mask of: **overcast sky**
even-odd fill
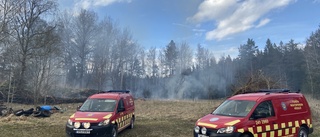
[[[129,28],[135,40],[148,50],[151,47],[161,48],[166,46],[172,39],[178,44],[182,42],[187,42],[190,46],[195,47],[199,44],[213,51],[217,59],[224,55],[230,55],[235,58],[238,54],[238,48],[241,44],[245,44],[248,38],[253,39],[259,47],[263,48],[268,37],[272,42],[277,44],[282,40],[285,44],[291,39],[299,43],[304,44],[306,39],[311,33],[319,28],[320,22],[320,0],[59,0],[60,10],[68,10],[76,13],[80,8],[96,11],[101,19],[107,15],[119,23],[121,28]]]

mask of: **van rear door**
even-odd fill
[[[279,119],[279,123],[281,123],[282,135],[296,135],[298,132],[301,125],[307,125],[307,126],[311,125],[311,118],[310,113],[308,109],[308,106],[302,97],[294,97],[290,98],[283,98],[274,100],[274,104],[276,104],[276,110],[278,114]]]

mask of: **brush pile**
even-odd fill
[[[270,77],[265,76],[261,73],[255,74],[248,78],[247,82],[237,87],[238,86],[233,86],[232,91],[233,92],[232,96],[239,94],[251,93],[259,91],[261,89],[277,89],[286,88],[286,86],[283,86],[279,80],[277,80],[278,82]],[[239,83],[241,83],[240,81]]]

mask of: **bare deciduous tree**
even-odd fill
[[[152,78],[161,76],[159,74],[159,69],[158,65],[157,60],[156,48],[154,47],[153,47],[149,49],[146,56],[147,56],[146,61],[147,68],[146,71],[147,75],[151,76]]]
[[[53,13],[56,8],[56,2],[51,0],[24,0],[22,1],[16,1],[17,5],[15,11],[14,18],[12,21],[12,31],[13,31],[11,36],[14,42],[10,48],[15,50],[12,54],[17,62],[18,73],[17,88],[19,92],[20,92],[26,88],[27,81],[25,76],[31,59],[33,59],[36,55],[38,50],[45,48],[48,45],[42,44],[38,45],[38,40],[46,36],[44,35],[51,32],[55,29],[53,27],[49,28],[45,27],[46,21],[40,19],[46,15],[46,14]]]
[[[111,49],[115,44],[118,31],[117,24],[113,22],[111,18],[108,17],[103,20],[99,25],[99,30],[97,35],[95,39],[95,44],[93,52],[93,56],[92,60],[93,64],[92,73],[93,81],[95,81],[96,85],[98,88],[98,90],[103,90],[105,87],[107,82],[108,76],[108,74],[111,74],[111,70],[112,66],[111,62]]]
[[[27,75],[30,79],[30,88],[33,92],[33,101],[35,104],[40,102],[40,98],[44,96],[44,103],[46,103],[46,96],[48,96],[48,91],[50,91],[51,87],[53,84],[52,82],[54,77],[54,73],[53,72],[58,68],[54,68],[59,65],[55,62],[59,61],[59,58],[57,58],[60,53],[60,40],[58,34],[54,31],[54,27],[46,25],[46,22],[43,22],[41,26],[40,24],[42,23],[38,23],[39,27],[47,30],[46,33],[38,37],[34,41],[36,45],[42,45],[42,48],[40,48],[34,51],[33,57],[30,61],[30,65]]]
[[[192,65],[193,65],[193,53],[191,48],[188,44],[187,42],[182,42],[184,43],[181,43],[178,49],[179,50],[178,53],[178,64],[177,66],[178,70],[178,74],[185,73],[190,70]]]
[[[95,35],[96,37],[97,29],[97,16],[95,12],[81,9],[80,13],[73,21],[73,25],[74,25],[72,29],[73,35],[71,38],[73,41],[73,50],[76,54],[76,62],[79,72],[79,87],[83,87],[84,80],[84,76],[86,72],[87,69],[89,56],[93,49],[94,41],[93,42]]]
[[[137,55],[139,52],[139,47],[135,41],[133,40],[131,32],[127,29],[125,29],[121,31],[117,37],[116,43],[113,47],[112,50],[112,54],[113,68],[112,75],[111,79],[113,84],[113,88],[118,89],[126,89],[125,85],[126,80],[125,75],[129,74],[127,73],[129,69],[131,60],[132,61],[134,61],[134,59]]]

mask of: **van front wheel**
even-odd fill
[[[112,137],[117,137],[117,126],[113,126],[112,131]]]
[[[301,126],[299,132],[298,137],[308,137],[308,133],[306,128],[302,127]]]
[[[240,136],[242,137],[252,137],[248,134],[244,134],[242,135]]]

